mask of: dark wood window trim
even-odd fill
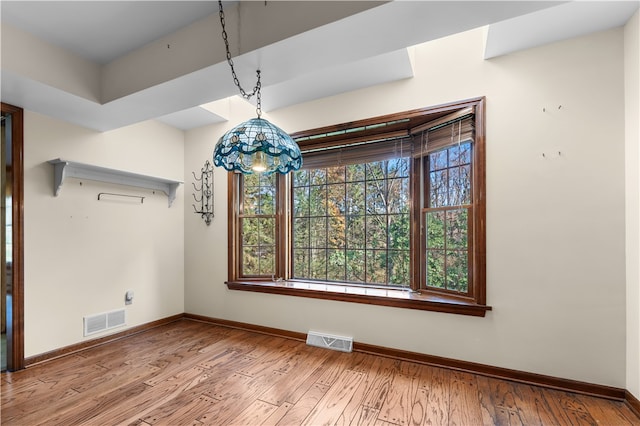
[[[467,295],[416,287],[417,291],[356,285],[314,282],[288,279],[290,271],[287,255],[291,246],[290,232],[278,233],[279,252],[277,262],[278,276],[285,280],[261,279],[247,279],[242,277],[238,262],[238,248],[241,242],[238,221],[238,202],[240,179],[231,172],[228,180],[229,206],[229,258],[227,287],[232,290],[249,291],[357,303],[485,317],[487,311],[492,310],[491,306],[486,305],[485,250],[485,206],[484,191],[473,191],[474,207],[476,211],[471,255],[473,264],[471,272],[473,283]],[[318,129],[314,129],[292,135],[303,149],[307,145],[326,147],[345,144],[345,136],[339,132],[355,127],[367,127],[366,131],[357,133],[359,138],[367,138],[372,134],[388,136],[409,135],[410,131],[459,110],[470,107],[474,109],[475,123],[475,140],[473,176],[476,186],[484,188],[485,179],[484,144],[484,98],[476,98],[447,104]],[[290,225],[285,213],[290,207],[284,191],[279,191],[278,224],[279,229],[289,229]],[[416,265],[420,260],[421,242],[412,237],[411,264]],[[412,215],[412,230],[420,229],[420,213]],[[412,267],[414,283],[421,283],[423,278],[417,268]],[[307,137],[325,133],[321,144]],[[389,123],[382,132],[374,126],[382,122]],[[284,177],[279,176],[278,186],[283,189],[286,185]],[[411,193],[416,194],[419,188],[413,188]]]
[[[1,103],[2,114],[11,114],[12,120],[12,195],[13,199],[12,206],[13,223],[12,227],[13,235],[13,282],[11,298],[11,313],[7,320],[7,347],[9,356],[7,360],[7,370],[12,371],[23,369],[24,365],[24,169],[23,158],[24,148],[23,133],[24,113],[22,108],[7,104]]]

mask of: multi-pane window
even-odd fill
[[[303,169],[293,174],[293,237],[292,278],[299,279],[410,287],[409,266],[410,214],[409,207],[409,156],[402,158],[323,168]]]
[[[471,142],[465,142],[442,149],[429,155],[425,159],[428,171],[428,207],[424,209],[423,219],[425,226],[426,286],[466,293],[468,292],[469,269],[469,224],[471,205]]]
[[[284,279],[287,289],[306,282],[310,289],[322,291],[318,285],[395,290],[413,290],[411,300],[429,301],[429,295],[438,296],[431,309],[449,311],[441,306],[449,297],[454,311],[466,303],[480,308],[471,315],[482,314],[485,302],[484,175],[484,99],[478,99],[432,109],[419,110],[295,134],[303,152],[303,169],[284,175],[234,175],[230,182],[230,255],[229,284],[237,288],[242,283]],[[326,298],[341,298],[335,292],[327,291]],[[372,292],[359,293],[354,290],[354,294],[389,294]],[[274,285],[268,285],[264,291],[274,291]],[[363,303],[374,303],[369,296]]]

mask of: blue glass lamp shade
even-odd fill
[[[302,165],[302,158],[300,150],[295,141],[285,132],[268,121],[258,117],[240,124],[223,135],[216,144],[213,157],[215,165],[223,167],[229,171],[237,170],[245,174],[259,173],[268,174],[275,172],[285,174],[291,171],[299,170]]]

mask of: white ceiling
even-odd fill
[[[276,41],[234,57],[239,75],[252,77],[242,85],[252,87],[256,63],[263,71],[263,109],[267,111],[369,86],[412,76],[411,62],[406,48],[458,32],[489,25],[485,59],[563,39],[623,25],[638,8],[640,1],[585,1],[563,2],[520,1],[399,1],[370,5],[369,9],[356,13],[335,13],[331,22],[294,34],[285,34]],[[0,2],[2,23],[18,29],[103,67],[127,55],[132,56],[154,41],[201,21],[214,14],[217,21],[218,5],[216,1],[4,1]],[[154,118],[181,129],[188,129],[226,120],[223,116],[200,106],[236,94],[224,56],[209,66],[123,95],[113,101],[101,103],[81,97],[7,66],[3,56],[2,75],[2,101],[90,128],[103,131]],[[326,2],[314,5],[288,3],[292,16],[281,17],[296,23],[305,20],[304,7],[338,8],[340,2]],[[224,2],[226,8],[243,7],[238,1]],[[2,46],[13,41],[3,34]],[[266,7],[277,7],[277,2],[268,1]],[[209,42],[223,44],[221,38]]]

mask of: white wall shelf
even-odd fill
[[[54,166],[54,195],[58,196],[65,178],[77,178],[145,188],[164,192],[168,197],[168,205],[171,206],[176,197],[176,191],[179,185],[183,182],[162,178],[138,174],[120,170],[101,167],[93,165],[58,159],[47,161]]]

